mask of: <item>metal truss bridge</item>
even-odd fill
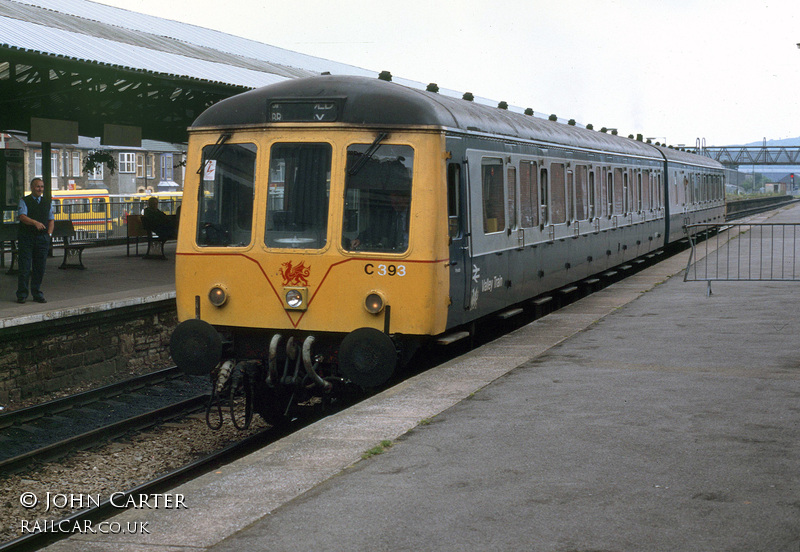
[[[698,153],[705,155],[727,166],[754,165],[800,165],[800,146],[734,146],[708,147],[704,145],[698,148]]]

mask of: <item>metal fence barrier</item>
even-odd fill
[[[711,281],[800,281],[799,251],[800,245],[800,224],[792,223],[730,223],[726,224],[698,224],[687,226],[690,234],[691,251],[683,281],[708,281],[707,295],[711,295]]]
[[[93,242],[99,245],[104,244],[118,243],[126,238],[127,232],[127,215],[132,214],[142,215],[146,202],[138,200],[131,200],[113,201],[98,203],[90,203],[70,204],[66,202],[56,208],[55,220],[71,220],[76,233],[76,239],[86,242]],[[170,198],[159,200],[159,209],[170,215],[176,214],[181,201]]]

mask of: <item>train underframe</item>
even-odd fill
[[[374,328],[360,328],[348,334],[289,332],[265,329],[214,327],[200,320],[193,319],[180,324],[173,335],[170,346],[173,358],[184,371],[195,374],[210,374],[213,395],[207,413],[207,424],[213,429],[220,429],[227,409],[237,429],[248,428],[255,413],[271,424],[277,425],[291,419],[300,405],[330,401],[352,391],[360,392],[381,386],[406,364],[423,342],[423,337],[396,335],[390,336]]]

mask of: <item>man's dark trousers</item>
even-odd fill
[[[40,289],[44,274],[50,244],[48,235],[44,233],[32,235],[20,232],[18,239],[18,254],[19,270],[17,299],[26,299],[29,293],[35,298],[43,296]]]

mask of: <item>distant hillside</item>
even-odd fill
[[[793,138],[789,138],[777,140],[767,140],[766,143],[767,146],[800,146],[800,137]],[[764,144],[764,140],[744,144],[744,146],[751,146],[758,147]]]

